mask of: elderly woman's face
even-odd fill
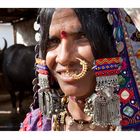
[[[90,69],[83,78],[77,80],[72,77],[71,75],[77,73],[81,70],[81,67],[79,61],[75,58],[79,58],[86,61],[88,65],[92,65],[94,60],[91,47],[88,40],[83,33],[81,24],[78,19],[75,13],[72,9],[57,9],[54,13],[52,19],[49,31],[49,38],[46,59],[47,66],[48,66],[52,74],[55,78],[56,79],[65,95],[78,96],[87,96],[87,94],[91,94],[93,91],[95,87],[95,79],[94,72]],[[68,70],[69,74],[67,72]]]

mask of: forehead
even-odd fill
[[[56,9],[56,10],[53,15],[52,18],[52,19],[49,32],[50,35],[53,35],[57,33],[59,34],[61,31],[65,31],[69,33],[75,32],[79,32],[77,31],[81,30],[81,24],[78,19],[77,15],[75,13],[72,9]]]

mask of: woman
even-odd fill
[[[32,110],[27,116],[22,125],[21,130],[44,130],[77,131],[81,130],[88,131],[101,131],[120,130],[120,122],[121,118],[120,115],[119,96],[123,97],[121,92],[122,88],[119,84],[120,80],[117,76],[122,76],[122,70],[125,69],[124,64],[125,62],[121,56],[126,56],[123,52],[125,42],[123,34],[123,26],[121,22],[120,11],[116,9],[42,9],[39,14],[40,30],[41,38],[39,44],[36,48],[36,71],[39,78],[34,80],[34,92],[35,90],[34,102],[31,106]],[[126,118],[123,115],[122,118]]]

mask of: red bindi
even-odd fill
[[[65,31],[61,31],[60,35],[61,39],[66,39],[67,37],[67,33]]]

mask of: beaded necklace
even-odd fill
[[[92,118],[90,121],[81,120],[78,120],[74,119],[68,110],[69,109],[65,110],[67,111],[61,112],[59,117],[60,121],[58,122],[60,122],[60,126],[61,130],[65,130],[68,131],[70,130],[66,130],[66,126],[67,124],[69,128],[73,127],[77,130],[75,131],[84,131],[88,130],[89,132],[89,130],[94,131],[99,131],[97,130],[101,131],[98,129],[101,129],[105,131],[116,131],[118,128],[117,127],[113,125],[103,126],[103,127],[95,125],[93,121],[92,122]]]
[[[87,125],[90,129],[94,130],[96,127],[96,126],[92,120],[92,119],[89,121],[82,120],[78,120],[74,119],[68,109],[69,108],[65,108],[67,109],[67,117],[68,117],[70,121],[68,123],[69,127],[70,126],[76,125],[78,130],[82,131],[83,130],[85,129],[85,125],[87,128]]]

